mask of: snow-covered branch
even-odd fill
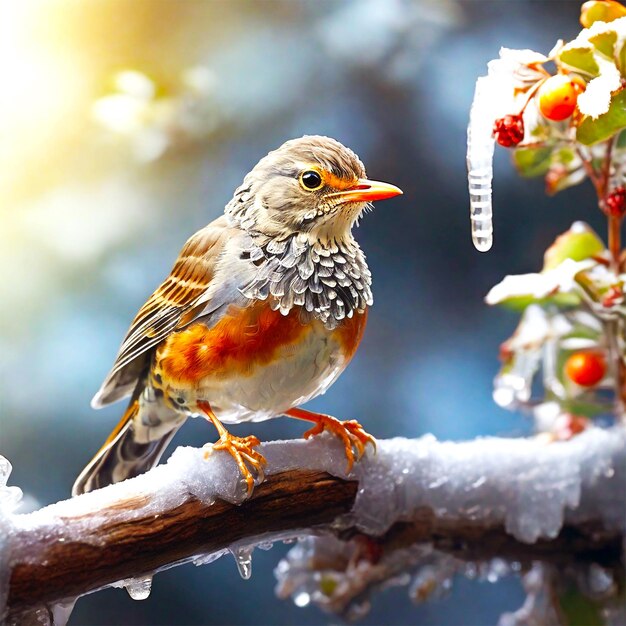
[[[569,441],[548,444],[543,440],[486,438],[464,443],[440,442],[429,435],[416,440],[396,439],[379,442],[378,455],[369,454],[346,475],[345,458],[337,441],[327,435],[307,441],[266,442],[261,448],[268,461],[267,476],[248,501],[231,457],[216,452],[205,462],[202,449],[178,448],[166,463],[143,476],[24,515],[0,515],[0,575],[0,603],[5,595],[10,614],[73,598],[125,579],[142,577],[184,561],[207,562],[230,549],[238,561],[243,575],[249,575],[249,556],[254,545],[329,531],[342,538],[358,536],[375,551],[377,558],[423,543],[461,559],[479,561],[498,557],[522,563],[541,560],[559,563],[596,562],[609,567],[619,562],[624,532],[626,500],[626,430],[618,427],[608,430],[593,428]]]

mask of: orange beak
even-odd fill
[[[354,187],[332,194],[329,197],[338,199],[339,203],[358,202],[371,202],[391,198],[398,195],[402,195],[402,190],[395,186],[384,182],[368,180],[369,179],[359,179]]]

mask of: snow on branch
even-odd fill
[[[230,550],[239,562],[241,573],[248,577],[252,547],[272,541],[330,531],[343,538],[358,536],[373,540],[378,550],[391,552],[426,543],[459,559],[479,560],[497,557],[522,562],[541,560],[559,563],[596,562],[609,566],[619,563],[625,526],[626,488],[626,430],[619,427],[608,429],[592,428],[567,442],[547,443],[541,438],[520,439],[486,438],[463,443],[440,442],[430,435],[414,440],[398,439],[380,441],[377,455],[369,454],[347,475],[340,443],[327,435],[310,440],[269,442],[260,447],[268,462],[266,479],[246,501],[232,458],[217,452],[204,461],[202,449],[177,448],[168,462],[137,478],[22,515],[0,514],[0,616],[4,596],[11,616],[37,606],[65,601],[129,578],[144,577],[175,564],[194,560],[198,565]]]

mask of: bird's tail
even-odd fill
[[[162,428],[154,439],[145,436],[150,429],[143,427],[138,417],[140,406],[139,399],[132,399],[122,418],[102,447],[77,478],[72,489],[72,495],[77,495],[95,490],[136,476],[147,471],[157,464],[164,450],[182,423],[181,419],[171,422],[171,429],[167,430]]]

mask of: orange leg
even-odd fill
[[[376,451],[376,446],[375,439],[365,431],[356,420],[342,421],[330,416],[313,412],[299,408],[292,408],[285,412],[287,416],[298,419],[314,422],[316,425],[304,433],[304,438],[307,439],[326,430],[338,436],[343,442],[348,463],[348,472],[352,469],[355,457],[354,450],[356,450],[356,456],[357,460],[361,458],[365,452],[365,447],[369,442]]]
[[[220,438],[218,442],[212,445],[212,450],[226,450],[235,460],[243,477],[246,481],[248,495],[252,494],[255,478],[248,466],[252,467],[256,473],[257,477],[262,481],[264,476],[263,467],[266,463],[266,459],[253,448],[261,443],[256,436],[250,436],[243,438],[237,437],[228,432],[227,430],[215,415],[208,402],[200,401],[197,404],[198,407],[214,425],[218,431]],[[207,450],[205,458],[210,454]]]

